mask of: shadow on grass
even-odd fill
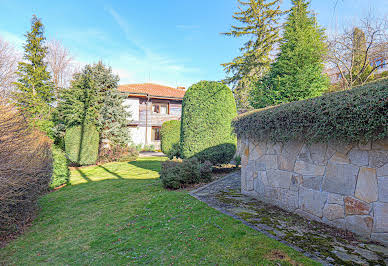
[[[80,174],[82,178],[86,180],[88,182],[92,182],[92,181],[91,179],[87,177],[88,176],[77,167],[75,167],[75,170]]]
[[[159,173],[161,169],[161,161],[157,160],[153,160],[149,159],[151,160],[147,160],[131,161],[127,163],[136,167],[152,171],[155,171]]]
[[[112,175],[117,177],[119,179],[124,179],[123,177],[116,173],[109,170],[103,166],[102,165],[98,165],[98,167],[103,169],[105,171]]]

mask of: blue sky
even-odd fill
[[[31,15],[35,14],[42,19],[45,26],[47,39],[60,40],[73,54],[75,60],[82,64],[91,63],[101,60],[112,67],[114,72],[120,75],[121,84],[129,83],[154,82],[172,86],[188,86],[201,80],[220,80],[226,76],[220,63],[228,62],[238,55],[243,40],[230,38],[219,34],[228,30],[233,23],[232,15],[237,9],[237,0],[145,0],[109,1],[98,0],[88,1],[83,0],[51,1],[36,0],[32,1],[0,0],[0,37],[14,44],[20,49],[24,40],[23,36],[30,27]],[[370,11],[378,16],[388,16],[388,0],[341,0],[335,5],[336,0],[312,0],[312,8],[317,14],[319,23],[330,31],[345,24],[351,23],[366,15]],[[283,7],[288,8],[291,0],[283,0]]]

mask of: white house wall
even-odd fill
[[[131,120],[136,121],[140,120],[139,119],[139,99],[137,98],[128,98],[124,100],[123,104],[127,112],[128,110],[131,114]]]

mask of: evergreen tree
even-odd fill
[[[256,108],[261,108],[266,106],[305,99],[321,95],[328,88],[328,80],[327,76],[323,74],[324,65],[323,60],[326,50],[324,30],[317,25],[316,19],[308,9],[310,2],[303,0],[292,0],[292,7],[284,26],[284,32],[283,37],[280,43],[280,52],[267,75],[259,82],[256,89],[252,91],[251,103]]]
[[[105,66],[101,61],[96,64],[85,66],[81,73],[76,74],[70,88],[62,91],[58,107],[57,129],[69,127],[86,123],[91,123],[95,125],[100,132],[101,138],[106,139],[117,145],[125,145],[131,142],[127,125],[131,115],[125,109],[123,105],[124,98],[117,90],[119,77],[113,74],[111,68]]]
[[[45,40],[44,33],[44,28],[42,22],[34,15],[31,22],[31,30],[25,35],[27,39],[24,50],[23,62],[19,62],[17,74],[19,79],[15,83],[16,87],[16,91],[14,95],[14,99],[17,105],[22,112],[28,115],[32,118],[43,119],[47,119],[50,112],[50,105],[54,100],[54,86],[51,80],[50,74],[46,68],[45,57],[47,54],[47,48],[44,44]]]
[[[241,49],[242,55],[234,58],[232,62],[222,64],[227,74],[233,74],[223,81],[234,86],[234,92],[238,108],[241,109],[249,109],[248,95],[255,82],[267,72],[272,59],[270,55],[273,50],[275,45],[279,40],[279,30],[280,32],[279,21],[281,16],[284,12],[280,10],[280,0],[250,0],[246,2],[238,0],[240,5],[239,10],[241,11],[235,13],[233,17],[241,25],[237,26],[232,26],[230,32],[223,33],[228,36],[250,38]]]
[[[117,90],[110,90],[106,92],[106,93],[100,113],[98,119],[98,126],[102,129],[101,134],[101,138],[110,140],[113,144],[122,146],[127,144],[131,142],[131,140],[127,126],[130,118],[130,113],[127,112],[123,104],[124,96],[120,94]]]
[[[78,125],[89,123],[96,125],[99,114],[99,108],[100,110],[99,102],[100,96],[96,87],[91,70],[91,66],[87,65],[80,73],[75,74],[70,88],[61,90],[58,106],[58,114],[59,116],[58,121],[63,123],[66,129],[67,128]]]

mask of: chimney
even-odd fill
[[[185,90],[185,87],[177,87],[177,89],[184,90]]]

